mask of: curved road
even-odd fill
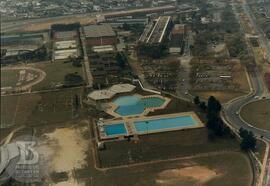
[[[262,78],[257,68],[255,68],[253,73],[249,74],[250,78],[250,82],[252,87],[253,93],[235,100],[229,103],[228,103],[224,106],[223,115],[224,113],[226,119],[234,128],[238,129],[242,127],[253,132],[256,135],[260,137],[261,136],[270,141],[270,132],[253,127],[241,119],[239,113],[242,106],[247,103],[255,100],[260,99],[263,97],[270,98],[269,94],[266,89]],[[254,98],[256,97],[257,99]]]

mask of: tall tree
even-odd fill
[[[194,101],[195,104],[198,105],[200,104],[200,100],[199,96],[195,96],[193,101]]]
[[[208,100],[208,111],[211,112],[213,111],[217,113],[220,112],[222,107],[220,103],[214,96],[210,96]]]

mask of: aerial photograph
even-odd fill
[[[1,83],[0,160],[0,186],[270,186],[270,0],[0,0],[0,45]]]

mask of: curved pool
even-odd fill
[[[166,100],[159,97],[141,97],[138,95],[132,95],[128,96],[122,96],[117,98],[112,102],[118,106],[116,110],[114,112],[118,113],[119,115],[124,116],[135,115],[142,114],[146,108],[148,108],[161,107],[164,103],[165,101]]]

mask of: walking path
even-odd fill
[[[90,70],[90,66],[89,62],[90,63],[87,53],[86,45],[85,40],[85,36],[81,28],[80,30],[80,34],[81,42],[83,50],[84,58],[84,70],[87,81],[87,85],[88,87],[92,87],[93,85],[93,77]]]
[[[269,143],[267,141],[263,141],[266,143],[266,148],[263,161],[262,163],[260,176],[258,182],[258,186],[262,186],[265,185],[264,182],[265,179],[266,181],[267,175],[267,171],[268,173],[267,168],[268,161],[269,151]]]

